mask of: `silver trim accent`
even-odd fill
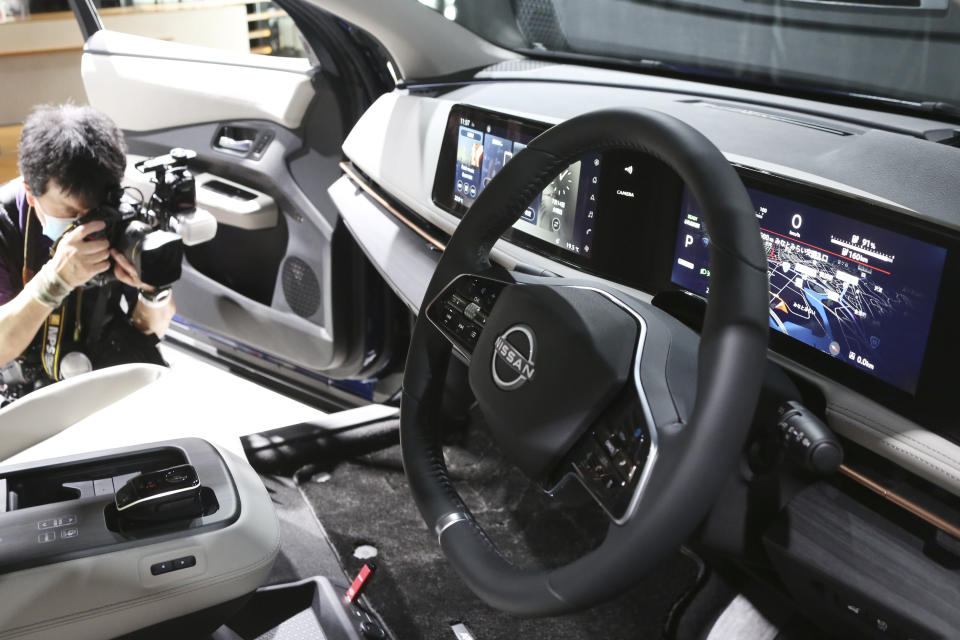
[[[634,361],[634,382],[645,420],[646,420],[650,439],[650,448],[637,486],[623,516],[616,518],[590,489],[580,476],[574,471],[568,471],[554,490],[569,476],[575,477],[608,515],[616,525],[623,525],[632,518],[650,478],[658,453],[658,435],[649,404],[642,386],[640,375],[640,365],[647,329],[645,321],[642,316],[611,293],[595,287],[584,285],[556,285],[592,291],[605,297],[626,311],[636,319],[640,327],[640,333],[637,343],[637,351]]]
[[[117,506],[117,511],[122,512],[136,505],[155,500],[159,498],[198,489],[201,485],[199,483],[186,487],[172,490],[137,500],[123,507]]]
[[[536,342],[535,336],[531,328],[524,324],[516,324],[505,330],[501,335],[497,337],[491,363],[491,374],[496,385],[501,389],[507,391],[518,388],[535,375],[535,368]],[[504,381],[498,374],[496,370],[496,364],[499,357],[499,348],[501,340],[506,341],[507,336],[518,331],[527,337],[530,347],[530,353],[526,358],[534,372],[528,377],[522,373],[518,373],[516,379],[510,382]],[[511,348],[513,345],[508,343]]]
[[[469,520],[468,516],[462,512],[450,512],[438,518],[434,527],[439,544],[442,535],[448,528],[459,522]]]

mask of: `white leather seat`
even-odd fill
[[[135,363],[116,366],[94,371],[47,386],[20,399],[0,410],[0,460],[4,460],[57,434],[90,415],[112,404],[169,373],[168,369],[159,365]]]

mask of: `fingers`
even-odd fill
[[[105,228],[105,223],[101,220],[96,220],[91,222],[80,225],[73,230],[70,235],[75,234],[81,238],[85,238],[89,235],[96,232],[101,231]]]
[[[84,256],[89,256],[101,254],[105,254],[109,255],[109,241],[105,239],[101,239],[78,243],[76,246],[78,253]]]
[[[114,273],[117,278],[130,286],[142,288],[146,286],[140,281],[139,276],[135,268],[125,256],[115,249],[111,249],[110,254],[113,258],[115,263]]]
[[[111,253],[108,249],[103,251],[86,254],[83,254],[86,262],[93,263],[98,263],[105,260],[109,260]]]
[[[129,259],[116,249],[110,248],[110,254],[122,269],[132,276],[136,277],[136,269],[129,260]]]

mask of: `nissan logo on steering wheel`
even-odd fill
[[[530,326],[518,324],[513,326],[508,329],[496,339],[492,363],[492,376],[498,387],[504,390],[512,390],[521,386],[534,375],[536,343],[534,334]]]

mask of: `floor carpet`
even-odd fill
[[[401,468],[399,447],[392,447],[321,471],[301,482],[301,488],[331,540],[348,572],[359,570],[365,561],[354,556],[354,551],[363,544],[377,548],[376,572],[365,593],[400,640],[454,640],[452,625],[462,622],[477,640],[519,638],[531,640],[569,638],[640,639],[661,638],[669,609],[695,583],[697,567],[693,560],[677,552],[633,589],[614,601],[583,612],[547,619],[521,619],[490,608],[473,595],[449,567],[414,505]],[[600,541],[606,524],[593,503],[576,508],[559,507],[502,460],[495,448],[481,437],[471,436],[471,440],[446,449],[450,474],[475,516],[504,554],[523,565],[558,566]]]

